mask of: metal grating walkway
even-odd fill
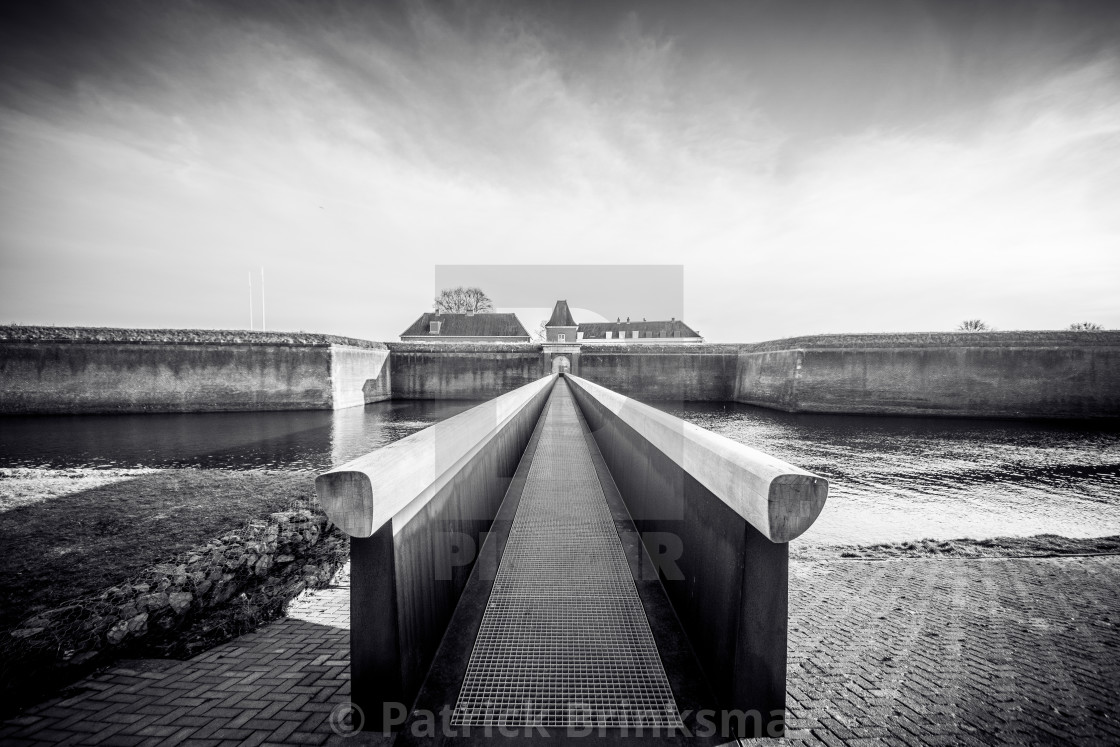
[[[681,726],[680,716],[598,478],[567,383],[561,379],[553,389],[537,449],[474,647],[452,719],[453,725],[530,726]]]

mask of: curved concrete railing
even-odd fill
[[[785,543],[804,533],[818,517],[826,500],[828,489],[827,480],[762,452],[687,422],[586,380],[566,374],[568,380],[648,441],[772,542]]]
[[[540,379],[318,476],[315,488],[329,518],[351,537],[351,698],[367,715],[367,728],[381,728],[387,704],[411,703],[420,687],[478,557],[473,548],[482,546],[517,470],[557,377],[553,375]]]
[[[432,492],[444,478],[454,475],[456,466],[480,448],[491,436],[500,431],[536,397],[552,387],[557,377],[553,375],[537,380],[324,473],[315,480],[318,497],[329,518],[347,534],[354,537],[369,537],[389,520],[413,504],[421,503],[424,492]]]
[[[824,479],[581,378],[566,374],[604,463],[638,531],[655,573],[641,582],[662,585],[722,708],[760,713],[760,721],[749,729],[765,729],[765,735],[778,736],[783,730],[786,694],[789,542],[808,529],[824,507],[828,486]]]

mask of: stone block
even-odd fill
[[[172,609],[178,614],[183,614],[190,606],[194,598],[192,594],[188,592],[176,592],[169,595],[169,603]]]

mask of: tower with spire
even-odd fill
[[[573,317],[566,300],[558,300],[555,305],[551,317],[545,325],[545,339],[542,348],[552,372],[577,372],[580,347],[578,340],[578,326]]]
[[[576,343],[578,326],[573,318],[566,300],[558,300],[555,305],[550,319],[545,326],[547,343],[568,344]]]

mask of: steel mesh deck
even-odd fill
[[[452,725],[565,726],[682,725],[677,708],[586,443],[568,385],[560,380],[553,389],[539,441],[452,718]]]

